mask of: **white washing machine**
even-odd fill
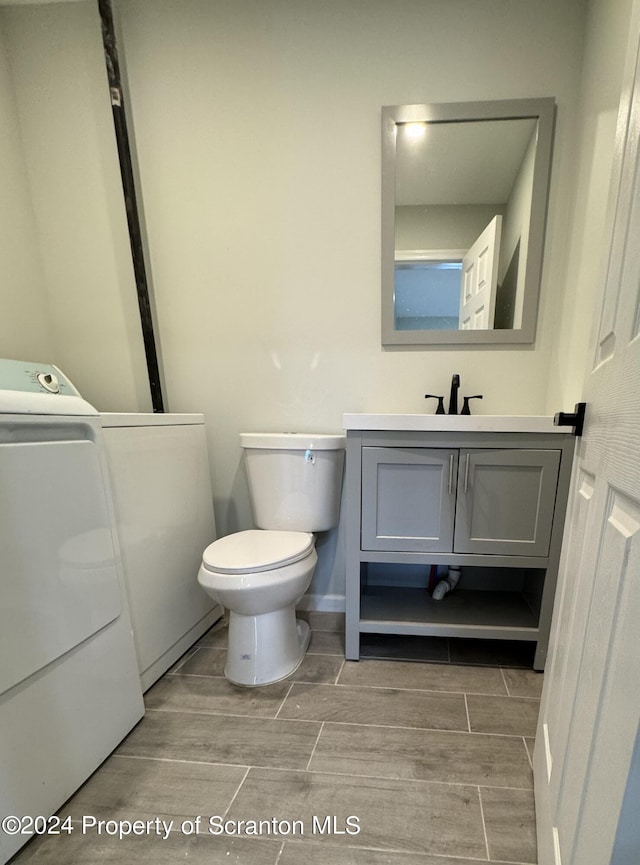
[[[139,670],[143,691],[151,686],[222,614],[222,609],[202,590],[197,581],[202,552],[216,537],[212,490],[203,414],[101,413],[101,420],[113,495],[117,526]]]
[[[0,359],[0,816],[47,816],[55,812],[111,752],[145,713],[121,568],[101,425],[97,411],[83,399],[59,370],[49,365]],[[0,862],[5,863],[29,838],[28,834],[8,835],[0,829]]]

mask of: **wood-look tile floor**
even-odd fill
[[[71,818],[75,832],[30,841],[11,865],[93,865],[99,863],[240,863],[247,865],[459,865],[537,863],[531,760],[542,677],[530,669],[530,646],[423,638],[366,638],[361,662],[344,661],[343,616],[308,612],[312,628],[311,646],[299,669],[285,681],[257,689],[236,688],[223,677],[227,624],[218,622],[145,696],[147,714],[120,746],[58,813]],[[120,838],[106,833],[136,821],[142,834]],[[81,823],[86,814],[105,822],[103,833]],[[216,835],[225,820],[229,832]]]

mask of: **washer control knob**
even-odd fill
[[[60,392],[59,381],[55,375],[48,373],[37,373],[37,379],[40,385],[49,393],[56,394]]]

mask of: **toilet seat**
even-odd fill
[[[285,567],[306,558],[314,547],[314,535],[306,532],[259,530],[247,530],[232,534],[215,541],[206,548],[203,555],[203,566],[206,570],[219,574],[238,575],[273,570]]]

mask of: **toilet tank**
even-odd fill
[[[240,439],[244,450],[254,518],[259,529],[314,532],[325,531],[338,524],[346,439],[345,435],[289,433],[242,433]]]

